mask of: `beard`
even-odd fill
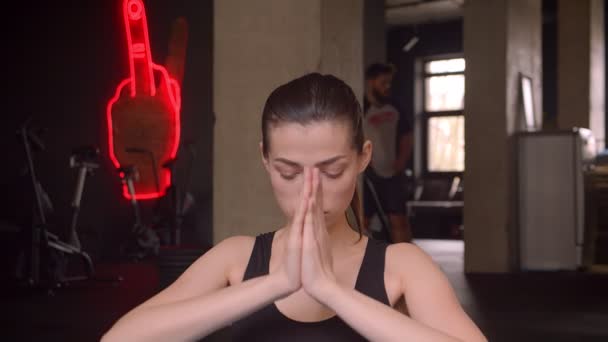
[[[376,89],[373,89],[372,92],[374,97],[379,104],[383,105],[388,103],[390,99],[390,97],[384,94]]]

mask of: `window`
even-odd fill
[[[465,60],[461,58],[452,58],[450,59],[436,59],[424,61],[423,76],[423,114],[422,112],[424,143],[424,167],[426,172],[437,173],[456,173],[464,171],[464,120]]]

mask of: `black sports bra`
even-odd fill
[[[329,341],[365,341],[365,338],[360,335],[337,316],[317,322],[301,322],[292,320],[281,313],[273,302],[247,317],[233,323],[231,335],[234,341],[312,341],[316,342]],[[387,244],[370,238],[367,244],[363,260],[356,281],[355,289],[364,294],[385,304],[390,306],[384,283],[384,269]],[[269,265],[274,231],[257,236],[249,262],[244,275],[243,281],[256,277],[269,274]]]

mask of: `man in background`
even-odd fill
[[[394,243],[412,241],[412,235],[406,212],[406,204],[408,197],[405,170],[412,155],[413,137],[411,123],[390,103],[391,87],[394,75],[396,71],[392,65],[377,63],[369,66],[365,74],[365,90],[363,127],[367,139],[371,140],[373,147],[372,159],[370,165],[365,173],[364,201],[365,217],[365,228],[369,229],[370,219],[376,214],[382,214],[377,204],[388,218],[389,240]],[[368,181],[373,187],[373,191],[368,185]]]

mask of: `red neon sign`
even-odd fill
[[[164,195],[171,181],[170,171],[161,165],[176,157],[180,138],[180,112],[181,98],[179,82],[169,74],[166,68],[152,62],[145,8],[142,0],[123,0],[123,9],[130,75],[118,84],[114,95],[107,104],[108,142],[110,159],[116,168],[130,165],[136,167],[140,176],[139,181],[135,183],[135,198],[140,199],[148,199],[157,198]],[[127,198],[132,198],[126,186],[123,186],[123,195]],[[160,81],[156,87],[155,73]],[[183,42],[185,51],[185,38]]]

